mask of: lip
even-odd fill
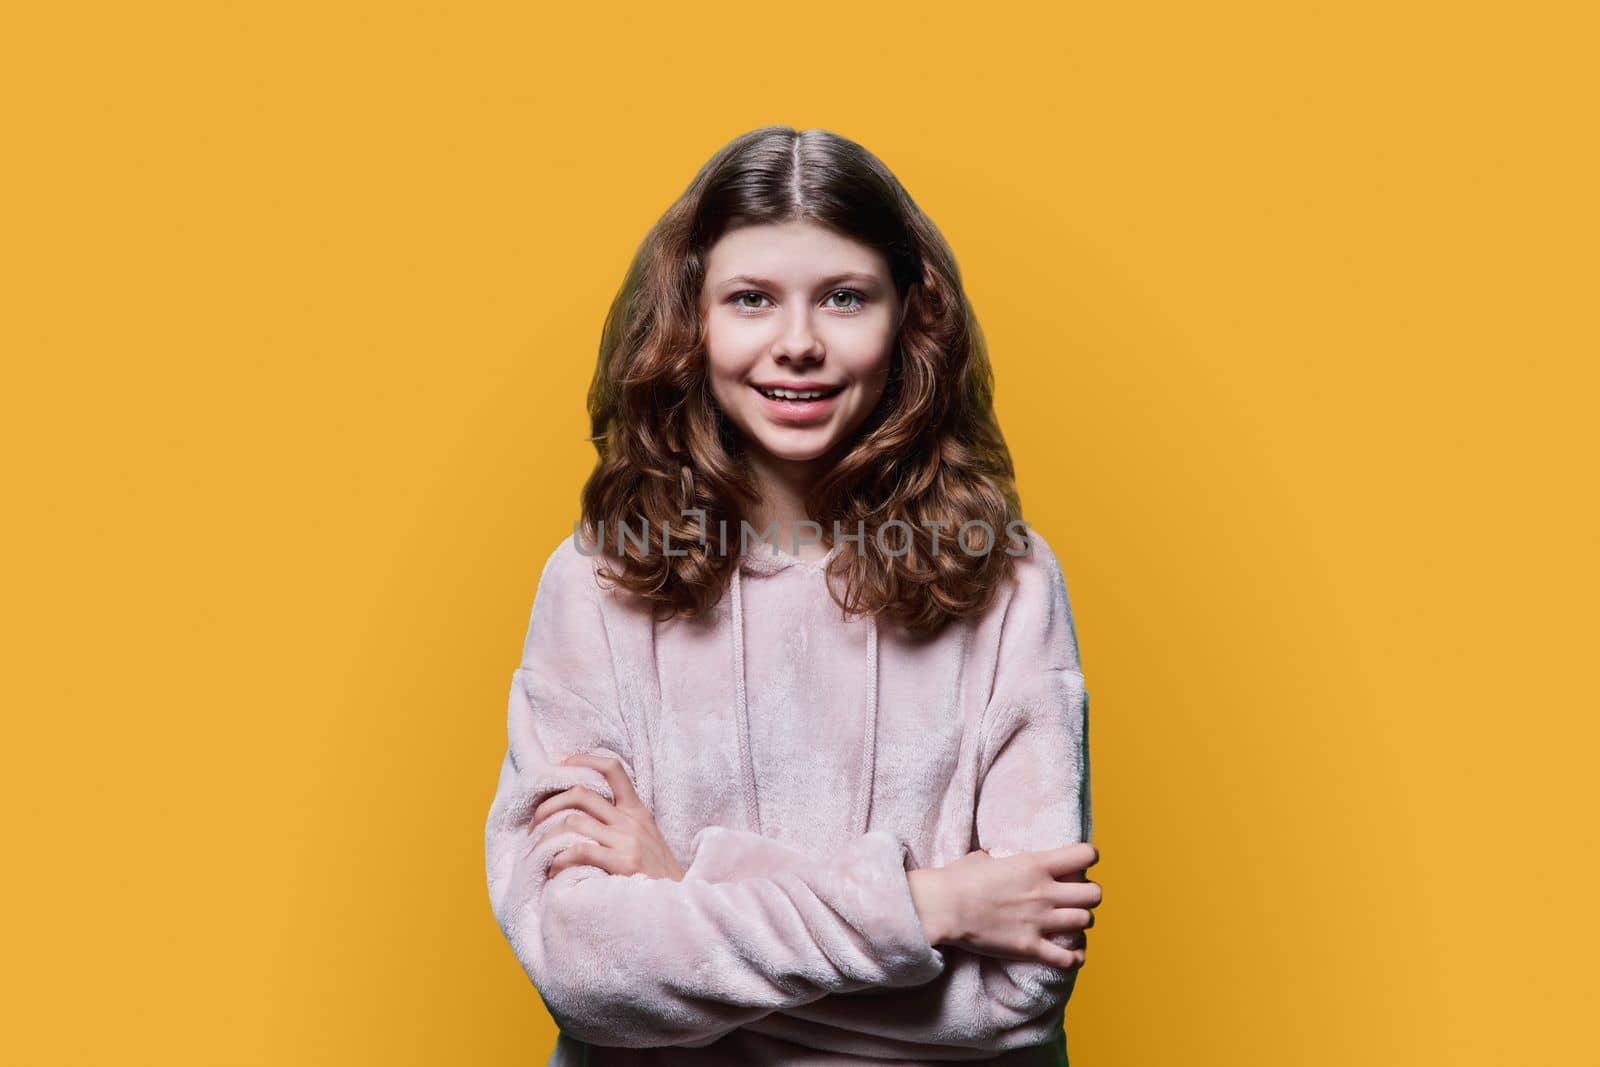
[[[788,425],[807,425],[824,421],[832,414],[843,394],[843,390],[821,400],[801,401],[775,399],[762,394],[756,384],[752,383],[751,387],[769,418],[776,422]],[[811,389],[826,388],[813,383],[802,385],[768,385],[764,382],[761,387],[772,388]]]
[[[785,389],[795,391],[828,390],[837,390],[843,388],[843,383],[824,383],[811,380],[794,380],[790,381],[753,383],[756,388],[775,389]]]

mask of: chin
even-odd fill
[[[808,462],[819,458],[829,453],[838,443],[835,439],[822,440],[799,447],[757,438],[757,442],[762,451],[775,459],[790,462]]]

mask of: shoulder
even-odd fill
[[[1002,550],[1010,552],[1016,564],[1016,572],[1020,581],[1025,576],[1033,576],[1033,580],[1039,580],[1038,576],[1059,577],[1061,573],[1059,558],[1049,541],[1034,527],[1023,524],[1016,531],[1016,536],[1008,537],[1003,543]]]
[[[1013,535],[1009,534],[996,550],[1005,552],[1012,557],[1012,567],[1005,583],[1005,594],[996,598],[996,608],[1007,615],[1019,610],[1026,614],[1048,613],[1054,608],[1056,599],[1065,600],[1065,581],[1060,561],[1052,545],[1036,528],[1023,524]]]
[[[595,570],[598,560],[581,552],[579,544],[570,535],[552,547],[543,559],[523,644],[520,666],[531,675],[583,696],[593,704],[601,703],[591,695],[607,692],[612,664],[612,626],[601,608]]]
[[[581,539],[577,531],[565,537],[548,552],[541,567],[538,589],[540,595],[552,595],[565,599],[580,599],[597,602],[602,591],[598,571],[601,564],[601,556],[590,539]]]
[[[524,642],[523,661],[525,666],[552,650],[560,650],[559,656],[588,655],[603,645],[604,615],[600,609],[596,558],[584,555],[573,536],[568,536],[550,550],[541,565]]]
[[[1005,584],[1005,591],[991,607],[997,654],[1001,662],[1027,663],[1031,666],[1050,665],[1078,669],[1076,626],[1061,562],[1051,543],[1029,526],[1025,530],[1026,551],[1013,556],[1013,569]],[[1020,540],[1006,544],[1014,553],[1020,546]]]

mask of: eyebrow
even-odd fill
[[[819,288],[834,286],[843,282],[854,281],[876,284],[878,279],[870,274],[853,271],[847,271],[822,279],[819,284]],[[771,280],[750,275],[740,274],[723,280],[719,285],[746,284],[769,289],[781,288],[777,283]]]

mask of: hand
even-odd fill
[[[556,856],[547,872],[550,879],[569,866],[591,864],[615,875],[645,874],[650,877],[682,880],[684,872],[659,831],[651,813],[638,796],[619,759],[580,752],[562,761],[566,765],[585,765],[600,771],[612,789],[615,803],[586,786],[574,786],[545,799],[532,811],[530,830],[551,815],[564,809],[574,809],[560,824],[562,829],[576,831],[593,839],[564,847]]]
[[[944,867],[912,872],[913,895],[929,930],[931,943],[950,942],[986,955],[1010,959],[1035,960],[1066,969],[1081,967],[1086,957],[1086,929],[1094,924],[1093,908],[1102,901],[1100,885],[1085,879],[1084,872],[1099,861],[1094,845],[1084,842],[1042,851],[1026,852],[998,859],[979,849]],[[1064,935],[1068,948],[1053,939]]]

